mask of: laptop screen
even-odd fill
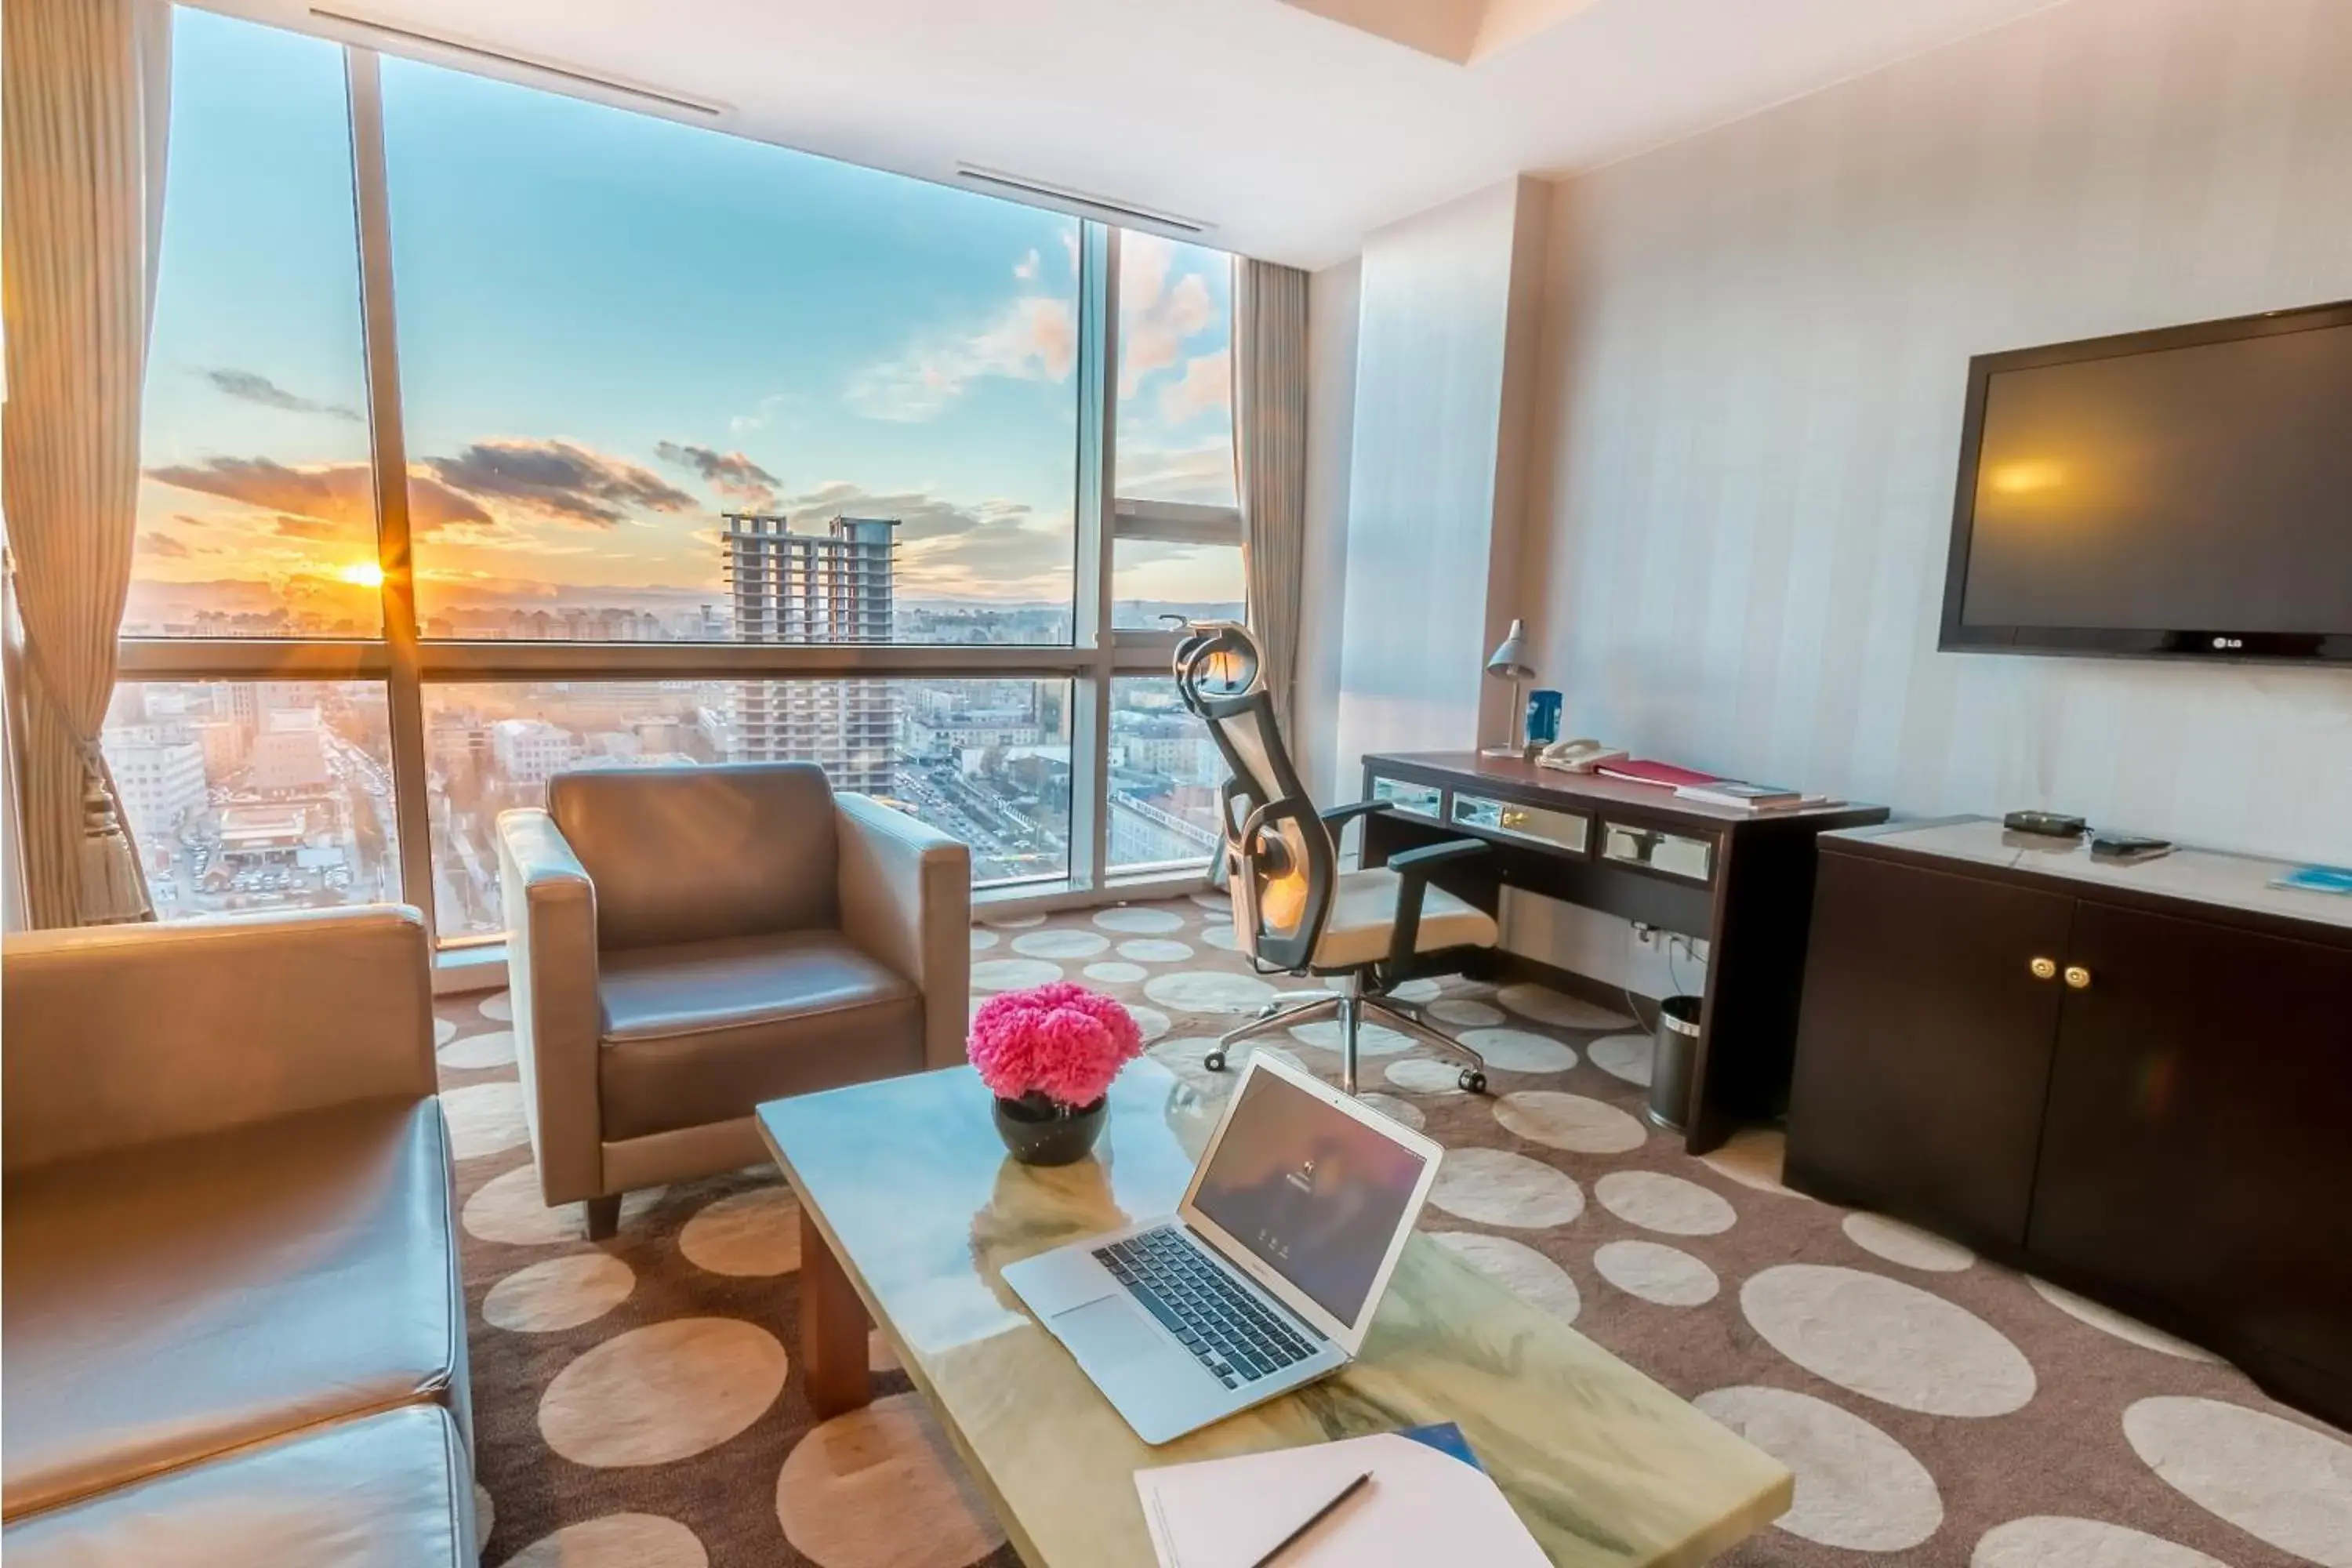
[[[1365,1302],[1422,1176],[1422,1156],[1272,1072],[1251,1073],[1192,1197],[1193,1205],[1242,1246],[1342,1322],[1354,1323]]]

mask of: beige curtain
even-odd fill
[[[1307,275],[1297,269],[1255,260],[1239,262],[1235,288],[1233,371],[1237,488],[1249,560],[1248,621],[1265,652],[1266,681],[1278,717],[1287,720],[1297,660],[1302,592],[1307,378]]]
[[[159,219],[168,80],[168,6],[156,0],[5,0],[0,134],[0,289],[5,293],[7,405],[0,420],[0,464],[23,646],[16,750],[19,821],[29,922],[43,927],[141,919],[149,912],[147,892],[98,739],[114,682],[117,637],[129,581],[135,528],[141,401]]]

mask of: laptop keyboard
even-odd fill
[[[1306,1325],[1296,1324],[1268,1310],[1260,1300],[1210,1260],[1173,1226],[1166,1226],[1094,1250],[1092,1255],[1228,1389],[1263,1378],[1313,1354],[1305,1334],[1323,1337]]]

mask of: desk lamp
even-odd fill
[[[1514,618],[1507,635],[1489,658],[1485,668],[1489,676],[1510,680],[1512,688],[1512,712],[1509,744],[1482,748],[1482,756],[1525,756],[1525,746],[1521,737],[1525,716],[1520,683],[1536,678],[1538,672],[1528,661],[1523,619]]]

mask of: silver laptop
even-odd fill
[[[1198,1164],[1177,1215],[1066,1246],[1008,1266],[1002,1275],[1145,1441],[1158,1445],[1328,1374],[1353,1360],[1433,1180],[1443,1153],[1439,1145],[1304,1073],[1253,1054]]]

